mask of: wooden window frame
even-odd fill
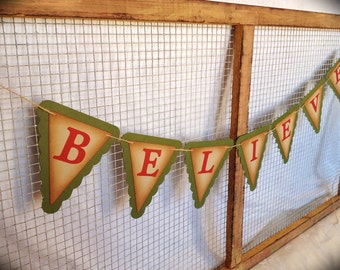
[[[251,63],[252,57],[254,30],[255,26],[269,26],[340,29],[340,15],[262,7],[197,0],[191,1],[180,0],[168,1],[146,0],[142,1],[102,0],[80,0],[76,1],[54,0],[12,0],[0,3],[0,16],[21,17],[86,18],[125,20],[191,23],[220,24],[226,24],[234,26],[235,30],[232,97],[232,110],[230,138],[235,139],[248,131],[248,106],[250,90]],[[244,254],[242,252],[242,239],[244,196],[244,173],[235,149],[229,154],[229,166],[227,220],[226,259],[222,269],[248,269],[273,253],[278,249],[309,228],[336,209],[340,207],[340,184],[338,190],[338,194],[305,216]]]

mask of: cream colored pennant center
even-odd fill
[[[201,201],[205,194],[209,185],[212,180],[215,173],[224,155],[227,150],[227,146],[210,146],[207,147],[192,148],[191,156],[193,167],[194,174],[196,185],[198,200]]]
[[[297,117],[297,111],[294,111],[286,117],[284,118],[276,124],[275,128],[278,136],[278,142],[281,146],[282,152],[285,158],[285,160],[288,160],[290,150],[294,132],[295,124]]]
[[[79,173],[108,140],[108,133],[102,130],[60,114],[56,113],[53,115],[49,115],[49,137],[50,181],[50,203],[53,204]]]
[[[255,185],[257,173],[259,169],[262,159],[265,147],[266,139],[268,132],[269,131],[265,131],[265,132],[259,134],[249,139],[243,141],[241,144],[242,149],[248,170],[249,175],[249,179],[253,186],[254,185]]]
[[[314,126],[316,130],[320,129],[322,101],[323,89],[323,85],[316,90],[312,96],[308,98],[304,104],[304,108],[305,110],[308,114],[310,119]]]
[[[171,146],[163,145],[158,145],[141,142],[131,142],[129,145],[130,149],[132,169],[133,173],[135,197],[137,211],[140,210],[150,194],[161,174],[167,165],[174,151],[175,147]]]
[[[333,84],[339,96],[340,94],[340,63],[339,63],[330,75],[329,78]]]

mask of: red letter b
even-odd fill
[[[54,156],[52,157],[56,159],[67,163],[74,164],[80,163],[84,158],[86,154],[85,150],[82,148],[85,147],[89,144],[90,140],[90,136],[86,133],[68,126],[68,129],[70,133],[68,138],[60,155],[58,156]],[[79,152],[78,153],[74,159],[69,159],[69,154],[72,148]],[[82,137],[83,139],[81,143],[76,145],[75,141],[78,135]]]

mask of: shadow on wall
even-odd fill
[[[17,150],[15,153],[16,157],[13,159],[15,170],[8,170],[14,172],[15,176],[11,185],[13,193],[15,208],[18,212],[24,212],[34,204],[34,201],[41,203],[41,197],[40,192],[41,186],[39,157],[37,125],[36,125],[38,118],[34,112],[34,109],[30,108],[21,108],[17,109],[13,109],[13,116],[15,120],[13,129],[15,133],[13,137],[15,141],[15,146]]]

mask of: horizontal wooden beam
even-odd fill
[[[208,24],[250,25],[303,27],[334,28],[340,28],[340,16],[331,14],[301,11],[263,7],[233,4],[199,0],[173,0],[175,1],[161,0],[127,1],[119,0],[11,0],[2,0],[0,3],[0,16],[40,17],[85,18],[115,19],[124,20],[171,22],[210,23]]]

